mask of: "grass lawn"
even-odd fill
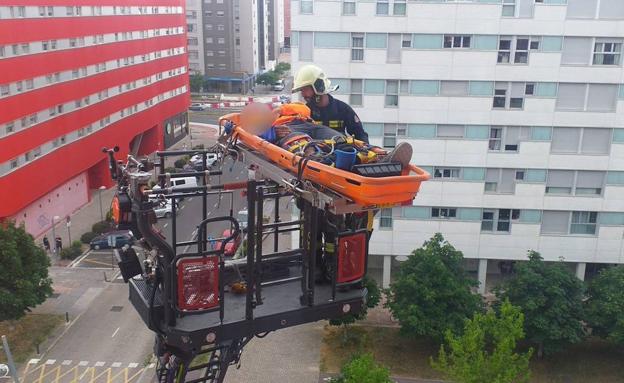
[[[36,345],[45,341],[50,334],[60,325],[65,321],[63,315],[41,314],[29,314],[17,321],[6,321],[0,322],[0,335],[6,335],[14,359],[16,363],[24,363],[36,349]],[[0,350],[0,363],[6,363],[6,356],[4,352]]]
[[[372,352],[376,360],[390,369],[392,375],[430,379],[441,378],[441,375],[429,366],[429,356],[436,355],[440,346],[424,340],[410,340],[400,335],[397,328],[387,328],[363,326],[350,327],[346,338],[342,328],[326,325],[321,350],[321,372],[338,373],[341,366],[354,355],[363,352]],[[538,361],[534,358],[531,365],[532,373],[531,383],[624,383],[624,370],[621,366],[624,359],[624,348],[612,345],[600,340],[591,339],[581,344],[573,346],[568,350]]]

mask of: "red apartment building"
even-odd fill
[[[129,153],[146,154],[167,147],[183,137],[188,129],[186,110],[189,103],[187,45],[184,0],[0,0],[0,219],[12,218],[25,224],[28,231],[37,236],[49,229],[54,216],[65,217],[87,202],[94,189],[111,185],[105,157],[100,148],[120,146],[120,159]]]

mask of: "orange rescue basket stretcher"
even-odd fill
[[[373,205],[377,207],[390,206],[410,203],[416,196],[420,188],[421,182],[428,180],[431,176],[428,172],[412,164],[403,170],[401,176],[378,177],[367,177],[310,160],[305,166],[302,173],[302,178],[316,183],[365,207]],[[299,164],[305,158],[288,151],[242,129],[240,125],[240,113],[232,113],[221,117],[219,121],[220,126],[226,121],[230,121],[235,125],[231,135],[234,142],[238,141],[248,148],[254,151],[286,170],[297,175]]]

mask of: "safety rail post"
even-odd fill
[[[279,223],[280,219],[279,211],[280,205],[279,207],[280,198],[279,191],[275,197],[274,208],[274,221],[275,223]],[[279,248],[279,228],[277,227],[275,228],[274,237],[274,252],[277,252]]]
[[[255,232],[255,222],[256,184],[256,180],[249,180],[247,186],[248,221],[247,228],[247,264],[246,277],[247,281],[246,302],[246,312],[245,317],[248,321],[253,319],[254,299],[255,272],[254,267],[255,241],[253,235]]]
[[[256,189],[257,205],[257,209],[256,218],[257,226],[255,234],[255,243],[256,247],[255,256],[255,263],[257,267],[255,270],[255,280],[259,283],[254,284],[256,304],[258,305],[262,304],[261,289],[262,275],[263,231],[263,224],[264,188],[261,186]]]
[[[308,305],[313,307],[314,303],[315,288],[316,262],[317,245],[318,225],[318,221],[319,213],[322,211],[315,206],[314,207],[311,203],[307,203],[311,217],[310,218],[310,228],[309,233],[312,233],[313,237],[314,238],[310,238],[310,273],[311,277],[310,279],[309,300]]]

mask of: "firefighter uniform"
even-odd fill
[[[368,135],[364,130],[361,121],[353,109],[349,105],[342,101],[335,98],[328,94],[329,100],[329,104],[325,107],[321,108],[312,102],[306,104],[311,110],[311,116],[315,123],[327,126],[343,134],[347,133],[353,136],[357,139],[369,143]]]

